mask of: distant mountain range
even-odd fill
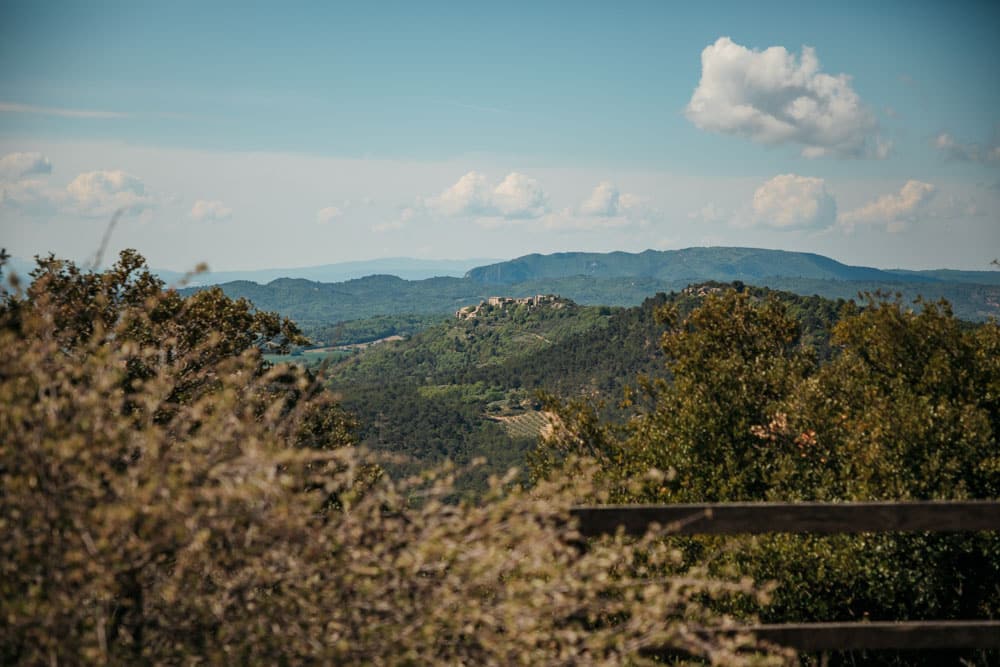
[[[1000,315],[1000,271],[908,271],[849,266],[821,255],[761,249],[716,247],[634,253],[561,253],[550,255],[532,255],[469,269],[464,276],[405,280],[395,276],[377,275],[334,283],[282,278],[263,285],[247,281],[222,283],[222,287],[229,296],[250,298],[261,309],[274,310],[295,319],[310,332],[333,323],[386,315],[415,314],[447,314],[492,295],[519,296],[555,293],[585,305],[634,306],[655,293],[678,291],[692,283],[737,281],[805,295],[850,299],[862,292],[898,293],[908,300],[921,296],[930,300],[949,299],[959,317],[977,322]]]
[[[595,278],[650,278],[665,282],[738,281],[750,283],[769,278],[794,278],[816,280],[896,282],[957,282],[1000,285],[1000,271],[963,271],[947,270],[915,271],[895,269],[891,270],[846,265],[819,254],[751,248],[728,247],[699,247],[680,250],[661,251],[594,253],[570,252],[547,255],[533,254],[508,261],[473,268],[464,275],[478,283],[503,285],[543,279],[587,276]]]
[[[429,260],[409,258],[385,258],[371,260],[347,262],[287,269],[264,269],[260,270],[211,272],[196,276],[191,283],[197,285],[208,285],[234,281],[247,281],[265,284],[280,278],[303,279],[318,282],[340,282],[375,275],[384,274],[393,275],[406,280],[420,280],[436,277],[460,277],[472,268],[496,260],[482,259],[452,260]],[[182,274],[175,274],[178,278]]]
[[[191,277],[187,284],[194,286],[204,286],[236,281],[244,281],[265,284],[281,278],[301,279],[327,283],[340,282],[380,274],[389,274],[408,280],[420,280],[435,277],[462,277],[469,269],[498,260],[493,259],[431,260],[408,258],[384,258],[372,260],[355,261],[294,268],[273,268],[256,270],[207,272]],[[9,261],[9,270],[25,277],[35,266],[35,262],[14,257]],[[167,285],[176,285],[185,277],[185,273],[164,269],[152,269]]]
[[[830,299],[857,297],[859,292],[882,291],[901,294],[905,298],[949,299],[957,315],[974,322],[1000,316],[1000,271],[963,271],[943,269],[919,271],[851,266],[817,254],[752,248],[702,247],[669,251],[533,254],[507,261],[482,264],[485,260],[422,260],[401,258],[334,264],[296,269],[271,269],[243,272],[220,272],[198,275],[188,290],[219,283],[229,296],[250,298],[260,309],[277,311],[292,318],[310,330],[336,323],[384,315],[416,314],[423,315],[447,314],[492,295],[523,296],[544,293],[558,294],[585,305],[634,306],[657,292],[679,291],[691,283],[736,281]],[[172,272],[158,272],[168,284],[176,284],[182,274]],[[24,275],[32,265],[15,260],[10,268]]]

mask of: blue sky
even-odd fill
[[[995,36],[1000,16],[996,3],[627,3],[382,3],[259,5],[212,3],[3,3],[0,13],[0,242],[19,257],[50,251],[80,260],[94,251],[110,212],[127,211],[111,245],[138,247],[157,267],[185,269],[204,259],[215,269],[306,265],[386,256],[509,257],[532,252],[750,245],[819,252],[849,262],[882,266],[984,268],[1000,253],[1000,53]]]

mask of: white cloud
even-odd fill
[[[833,76],[822,72],[814,48],[803,47],[800,59],[779,45],[761,51],[748,49],[725,37],[721,37],[702,51],[702,77],[686,109],[687,118],[702,130],[745,136],[759,143],[770,144],[794,143],[802,146],[801,155],[811,158],[832,155],[847,157],[887,155],[887,148],[878,148],[878,123],[873,113],[865,107],[851,85],[851,78],[845,74]]]
[[[512,172],[494,189],[492,200],[496,208],[505,219],[525,219],[541,217],[547,210],[547,197],[537,180],[516,172]]]
[[[334,206],[330,206],[321,209],[317,212],[316,217],[317,222],[321,224],[328,224],[339,218],[343,215],[343,210]]]
[[[987,164],[1000,164],[1000,144],[996,140],[990,145],[975,143],[965,143],[957,142],[951,134],[945,132],[936,136],[933,142],[934,147],[941,151],[949,159],[958,161],[977,162]]]
[[[197,200],[194,204],[190,212],[190,217],[198,222],[223,221],[229,219],[232,215],[232,209],[221,201],[215,200]]]
[[[840,223],[849,230],[859,224],[886,225],[887,230],[891,232],[901,231],[907,222],[912,221],[925,212],[925,207],[936,192],[935,185],[915,180],[909,180],[897,194],[886,194],[865,205],[841,215]]]
[[[518,220],[539,218],[548,211],[548,197],[537,181],[523,174],[511,172],[494,188],[483,174],[473,171],[464,175],[452,186],[439,195],[426,201],[427,208],[455,217],[490,218],[500,218],[504,220]]]
[[[52,166],[48,158],[37,152],[19,152],[7,154],[0,159],[0,181],[17,181],[26,176],[40,174],[51,174]]]
[[[818,229],[832,226],[836,220],[836,204],[832,196],[827,192],[824,179],[800,176],[793,174],[785,174],[776,176],[763,184],[755,191],[752,202],[752,223],[784,230],[801,229]]]
[[[136,177],[119,170],[86,172],[79,175],[66,187],[64,202],[65,209],[85,217],[103,217],[111,215],[121,209],[127,214],[137,214],[154,206],[154,198],[146,192],[144,183]]]

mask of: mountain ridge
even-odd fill
[[[744,247],[713,246],[660,251],[650,249],[636,254],[619,251],[609,253],[567,252],[544,255],[536,253],[471,269],[463,276],[481,284],[513,284],[544,278],[564,278],[574,276],[585,276],[597,278],[618,278],[622,277],[653,278],[664,281],[740,280],[746,282],[767,278],[799,278],[817,280],[902,282],[967,282],[987,284],[1000,284],[1000,272],[986,271],[877,269],[872,267],[849,265],[816,253]]]

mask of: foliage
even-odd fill
[[[451,319],[406,341],[375,347],[331,369],[331,386],[344,394],[344,407],[357,414],[362,425],[359,437],[370,447],[412,457],[409,465],[392,465],[392,472],[412,472],[446,457],[463,464],[481,455],[488,463],[457,483],[461,491],[483,491],[488,473],[502,474],[511,465],[521,466],[537,435],[537,429],[525,430],[495,421],[497,416],[509,417],[537,408],[536,392],[543,391],[565,399],[582,396],[603,402],[600,416],[613,421],[627,414],[618,407],[617,397],[637,374],[654,375],[664,362],[658,343],[661,330],[654,313],[668,303],[684,314],[700,303],[697,292],[723,289],[723,283],[707,283],[680,293],[659,294],[630,309],[565,305],[562,309],[497,309],[470,320]],[[774,295],[803,326],[803,341],[822,357],[830,355],[827,327],[836,318],[840,303],[783,293]],[[772,293],[762,288],[740,287],[757,299]]]
[[[216,293],[186,298],[161,288],[134,254],[128,253],[105,274],[82,273],[70,264],[45,259],[28,294],[8,294],[0,314],[0,542],[0,663],[82,663],[485,664],[643,664],[645,647],[664,646],[728,665],[787,661],[787,654],[748,654],[740,649],[754,646],[703,603],[714,598],[760,594],[745,583],[723,583],[696,569],[668,579],[654,574],[678,558],[673,550],[648,538],[633,543],[615,536],[582,551],[567,508],[581,494],[594,493],[587,464],[570,462],[574,475],[524,492],[494,479],[487,503],[447,505],[438,500],[450,492],[450,475],[432,476],[398,484],[377,475],[350,441],[350,424],[308,374],[290,367],[267,368],[257,346],[276,336],[296,336],[293,327]]]
[[[365,343],[393,336],[410,337],[426,329],[441,323],[445,316],[432,314],[415,314],[405,313],[396,315],[378,315],[358,320],[307,327],[303,331],[311,340],[320,342],[326,345],[345,345]]]
[[[803,345],[800,326],[783,302],[733,290],[707,295],[701,306],[682,318],[668,305],[660,311],[667,328],[663,338],[669,379],[647,384],[649,409],[638,409],[625,425],[608,424],[584,403],[561,406],[561,426],[534,456],[534,475],[543,477],[559,468],[561,457],[583,453],[597,457],[616,502],[686,502],[756,500],[879,500],[997,498],[1000,491],[1000,328],[994,321],[973,328],[956,319],[946,303],[918,302],[913,310],[898,300],[871,298],[863,308],[847,303],[832,331],[830,360],[823,362],[814,349]],[[677,540],[692,561],[717,552],[719,566],[733,567],[759,580],[775,579],[781,584],[763,618],[774,621],[995,617],[1000,611],[1000,537],[984,533],[968,535],[869,535],[822,538],[805,536]],[[636,487],[634,483],[650,468],[672,471],[671,476]]]

